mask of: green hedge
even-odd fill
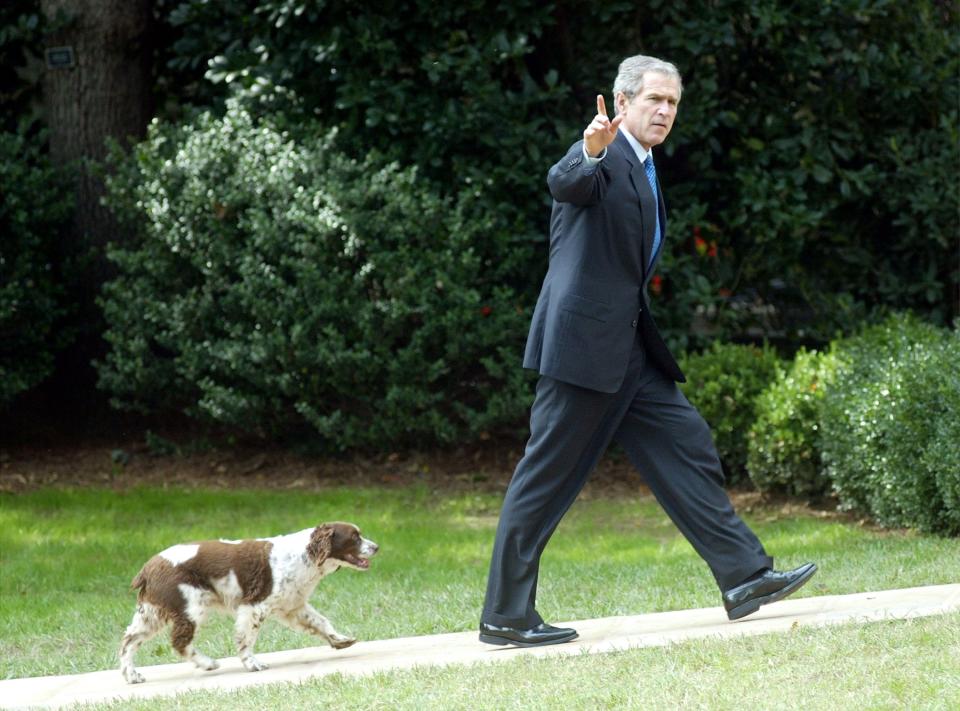
[[[723,465],[728,484],[736,484],[746,479],[747,432],[756,418],[756,400],[776,376],[779,358],[773,349],[765,345],[761,347],[714,342],[710,348],[700,353],[685,355],[680,363],[688,379],[682,391],[710,425]]]
[[[844,342],[842,375],[833,385],[823,411],[823,457],[833,489],[844,507],[865,512],[884,525],[915,527],[925,531],[960,533],[960,510],[956,496],[960,483],[960,447],[956,436],[960,419],[960,334],[947,332],[909,317],[894,317]]]
[[[104,289],[102,301],[111,351],[99,366],[100,382],[118,406],[153,411],[176,408],[201,421],[224,424],[261,436],[310,437],[329,449],[394,447],[429,442],[452,442],[520,422],[529,404],[530,384],[518,362],[530,314],[474,250],[491,224],[472,215],[473,191],[455,199],[438,197],[413,169],[376,159],[354,160],[340,153],[333,134],[295,140],[267,119],[257,119],[232,100],[223,119],[205,113],[189,125],[154,125],[131,159],[118,158],[117,173],[108,180],[111,207],[129,225],[143,227],[138,240],[109,252],[119,274]]]
[[[521,310],[532,306],[547,260],[548,198],[543,175],[590,118],[596,92],[607,94],[621,56],[638,50],[671,59],[684,74],[685,92],[677,124],[657,159],[670,211],[670,226],[654,308],[671,345],[690,349],[743,333],[777,342],[824,342],[883,308],[911,308],[935,323],[948,323],[956,312],[955,222],[960,203],[955,167],[960,161],[960,37],[956,4],[933,0],[897,3],[886,0],[797,0],[719,0],[707,4],[652,1],[638,12],[636,2],[588,5],[569,0],[449,3],[397,0],[359,6],[355,2],[287,0],[164,0],[156,5],[156,94],[162,120],[182,120],[191,105],[219,113],[231,91],[241,90],[248,105],[286,112],[285,131],[311,130],[315,120],[340,130],[339,148],[358,160],[376,150],[385,163],[413,164],[430,192],[458,204],[465,222],[478,221],[471,247],[487,280],[516,294]],[[36,106],[37,74],[23,69],[40,46],[44,27],[37,0],[15,0],[0,10],[0,118],[9,130]],[[494,349],[516,345],[503,339]]]
[[[530,55],[539,38],[545,38],[553,24],[550,7],[539,1],[440,3],[424,0],[391,0],[361,7],[352,2],[291,2],[287,0],[255,0],[212,4],[203,0],[170,1],[159,15],[172,42],[161,51],[168,63],[160,77],[177,109],[191,99],[205,109],[236,92],[253,107],[267,105],[291,117],[291,130],[314,119],[339,129],[342,149],[355,159],[374,151],[405,166],[416,165],[420,180],[430,181],[439,194],[454,197],[465,191],[482,191],[478,214],[486,223],[486,234],[472,246],[479,258],[493,261],[503,282],[533,299],[546,266],[545,252],[533,257],[530,243],[543,241],[548,210],[545,173],[577,136],[570,132],[581,120],[557,107],[571,107],[568,87],[558,82],[558,71],[533,66]],[[504,238],[514,243],[511,251],[487,247]]]
[[[960,532],[960,386],[954,369],[952,387],[944,393],[945,408],[950,416],[942,417],[936,422],[932,439],[921,455],[921,465],[926,472],[934,472],[938,491],[943,500],[942,514],[937,524],[947,531]],[[955,352],[952,362],[955,366],[958,361]],[[955,344],[952,351],[956,351]]]
[[[454,195],[469,185],[482,185],[497,229],[524,241],[544,238],[549,213],[542,177],[588,122],[597,92],[609,93],[619,60],[637,50],[676,62],[684,76],[685,91],[677,122],[657,161],[670,211],[669,237],[662,264],[663,288],[656,298],[658,321],[676,347],[699,348],[748,329],[762,337],[826,341],[856,324],[852,317],[878,307],[911,308],[940,323],[947,323],[956,304],[956,167],[960,161],[960,37],[956,4],[932,0],[899,3],[886,0],[719,0],[709,3],[668,2],[583,4],[568,0],[439,4],[425,0],[394,0],[360,8],[345,1],[260,0],[222,5],[199,0],[169,2],[161,16],[172,38],[163,79],[177,90],[177,106],[191,98],[205,106],[239,85],[257,102],[290,88],[304,101],[300,109],[338,127],[356,156],[375,148],[392,159],[413,163],[443,191]],[[506,279],[532,302],[546,261],[546,243],[539,252],[518,254]],[[698,250],[697,236],[708,246],[707,256]]]
[[[39,0],[5,0],[0,6],[0,131],[16,132],[20,128],[37,120],[42,72],[37,71],[36,63],[28,69],[28,63],[42,57],[45,33],[51,29],[45,21],[42,14]]]
[[[0,132],[0,293],[0,407],[8,405],[15,396],[43,381],[52,371],[56,352],[69,341],[69,333],[62,323],[69,310],[63,267],[62,231],[72,207],[61,173],[53,168],[41,150],[42,140],[17,133]]]
[[[758,416],[750,431],[747,466],[752,480],[759,489],[805,496],[836,495],[842,508],[866,514],[883,525],[913,527],[925,531],[949,534],[960,534],[960,332],[941,329],[910,314],[893,314],[881,323],[861,330],[856,336],[834,341],[827,352],[800,351],[790,366],[780,371],[771,386],[758,398]]]
[[[814,497],[827,493],[829,482],[823,473],[821,457],[822,443],[821,421],[823,404],[836,377],[837,361],[835,354],[801,350],[787,367],[779,369],[773,381],[757,400],[757,419],[749,429],[747,467],[751,479],[758,489],[780,491],[799,496]]]

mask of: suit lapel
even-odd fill
[[[639,206],[641,210],[642,228],[641,242],[642,250],[642,266],[646,281],[655,229],[655,216],[659,210],[660,206],[656,204],[653,192],[649,184],[644,168],[626,137],[620,132],[614,142],[629,165],[629,173],[632,184],[637,195]],[[661,239],[663,238],[665,221],[661,212]]]

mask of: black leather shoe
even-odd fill
[[[532,647],[564,643],[577,638],[578,634],[573,628],[559,628],[543,623],[527,630],[497,626],[481,622],[479,638],[481,642],[497,645],[505,645],[510,644],[522,647]]]
[[[768,570],[723,593],[723,602],[730,620],[739,619],[757,611],[760,606],[781,600],[796,591],[810,579],[817,570],[817,565],[809,563],[790,571],[781,572]]]

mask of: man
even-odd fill
[[[674,65],[648,56],[634,56],[622,61],[613,89],[617,117],[609,120],[602,95],[597,97],[597,113],[579,140],[548,173],[547,182],[554,201],[551,216],[549,266],[533,317],[523,365],[540,373],[530,419],[531,436],[506,493],[497,530],[480,629],[480,641],[501,645],[536,646],[573,640],[577,631],[546,625],[534,607],[540,557],[549,538],[610,442],[617,441],[643,476],[657,500],[709,566],[719,586],[730,619],[738,619],[797,590],[817,569],[812,563],[788,572],[777,572],[756,536],[735,513],[724,490],[721,466],[708,426],[676,386],[685,379],[650,316],[645,291],[660,255],[666,231],[665,208],[651,150],[668,138],[682,93],[681,77]]]

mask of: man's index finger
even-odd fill
[[[607,112],[605,106],[605,102],[602,94],[597,95],[597,113],[600,115],[607,116]]]

